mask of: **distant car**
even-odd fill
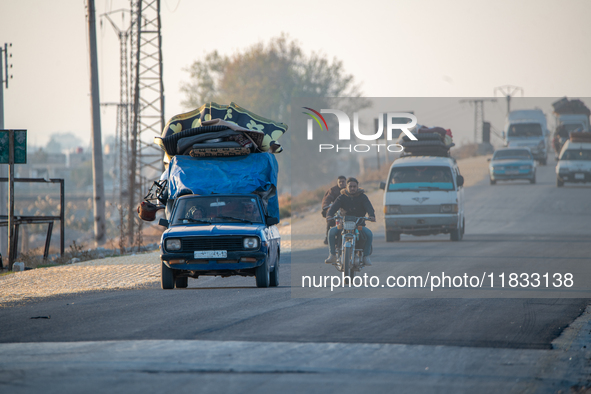
[[[560,153],[559,160],[556,168],[557,180],[556,182],[558,187],[562,187],[565,182],[582,183],[591,182],[591,143],[583,142],[574,142],[571,140],[567,140]]]
[[[495,151],[489,165],[490,184],[495,185],[497,181],[502,180],[520,180],[518,179],[529,180],[533,185],[536,181],[536,167],[534,158],[529,148],[506,148]]]
[[[277,227],[278,219],[268,215],[260,196],[253,194],[219,195],[186,195],[176,199],[169,221],[161,218],[160,224],[169,228],[163,234],[161,240],[161,258],[162,264],[161,283],[163,289],[186,288],[189,277],[194,278],[205,275],[226,277],[235,275],[244,276],[255,276],[257,287],[279,286],[280,237]]]

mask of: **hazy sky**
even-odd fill
[[[230,1],[162,0],[161,7],[166,118],[185,111],[179,87],[189,76],[183,69],[212,50],[228,55],[285,32],[300,43],[305,52],[318,51],[343,61],[346,71],[354,75],[367,97],[452,97],[493,96],[494,88],[503,85],[515,85],[523,88],[526,96],[591,97],[591,40],[591,0],[533,1],[418,0],[388,1]],[[28,128],[30,143],[43,146],[54,132],[73,132],[84,141],[89,141],[91,122],[86,11],[84,0],[0,0],[0,43],[12,42],[13,78],[4,94],[5,128]],[[101,94],[101,102],[116,102],[119,94],[119,44],[113,28],[105,21],[97,30]],[[115,109],[102,109],[102,136],[115,133]],[[97,15],[113,10],[129,7],[129,1],[96,0]]]

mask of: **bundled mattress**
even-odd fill
[[[281,146],[276,142],[287,130],[287,125],[262,117],[235,104],[225,105],[210,102],[193,111],[175,116],[168,121],[160,137],[155,137],[154,142],[166,152],[164,160],[168,164],[173,156],[180,155],[188,155],[197,157],[218,156],[237,156],[252,153],[268,152],[277,153],[281,151]]]

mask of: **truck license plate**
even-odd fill
[[[581,180],[585,179],[585,175],[582,173],[576,173],[575,175],[575,179],[580,180]]]
[[[508,175],[515,175],[519,174],[519,171],[517,170],[507,170],[505,173]]]
[[[226,258],[227,256],[227,251],[225,250],[216,250],[212,251],[194,251],[194,259],[215,258]]]

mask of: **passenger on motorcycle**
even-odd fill
[[[346,177],[341,175],[337,179],[337,184],[328,190],[326,192],[323,198],[321,206],[322,208],[321,214],[325,219],[328,210],[333,202],[340,196],[341,192],[346,186]],[[327,221],[326,235],[325,237],[324,244],[327,245],[328,243],[328,233],[331,227],[335,226],[334,221]]]
[[[369,199],[365,194],[363,189],[358,188],[358,182],[355,178],[349,177],[346,182],[346,188],[341,190],[341,195],[335,201],[327,213],[327,220],[333,217],[338,210],[342,208],[343,215],[348,216],[364,217],[367,212],[370,221],[375,222],[375,211]],[[341,231],[336,227],[332,227],[329,232],[328,236],[329,248],[329,256],[325,261],[326,264],[332,264],[336,263],[336,245],[337,237],[341,236]],[[364,256],[363,261],[364,265],[368,266],[372,265],[369,256],[371,249],[373,235],[370,230],[363,226],[362,230],[365,236],[366,240],[363,250]]]

